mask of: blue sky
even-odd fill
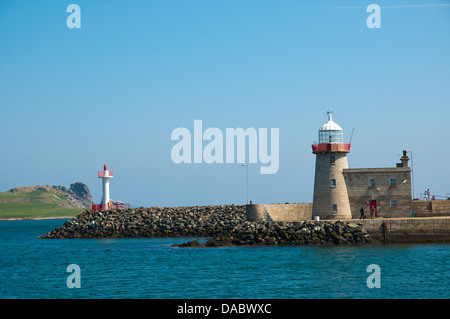
[[[260,175],[258,163],[249,167],[249,198],[258,203],[312,202],[315,157],[311,152],[311,144],[317,140],[317,130],[327,119],[326,112],[331,106],[336,122],[344,128],[344,139],[347,143],[353,128],[352,150],[348,157],[350,167],[392,167],[398,162],[403,148],[413,151],[416,196],[429,187],[433,194],[444,195],[450,193],[449,178],[450,143],[447,131],[450,114],[450,1],[272,1],[261,0],[229,1],[220,0],[78,1],[18,1],[0,0],[0,192],[18,186],[45,184],[68,186],[77,180],[88,185],[96,203],[101,200],[101,182],[95,173],[105,164],[116,173],[111,185],[111,198],[143,206],[169,206],[246,203],[245,169],[238,164],[174,164],[170,156],[172,147],[171,132],[180,126],[193,130],[194,119],[202,119],[204,128],[280,128],[280,166],[277,175]],[[67,5],[77,3],[81,9],[81,29],[69,29],[66,25]],[[366,8],[371,2],[381,6],[381,29],[368,29]]]

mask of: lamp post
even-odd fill
[[[415,199],[414,182],[414,176],[413,159],[413,155],[411,150],[407,150],[406,152],[409,152],[411,155],[411,163],[412,179],[413,195],[413,200]]]
[[[241,165],[246,167],[246,178],[247,194],[247,206],[249,203],[248,188],[248,164],[241,164]]]

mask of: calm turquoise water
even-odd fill
[[[431,298],[450,298],[450,272],[448,268],[450,261],[450,246],[443,244],[429,244],[353,247],[231,247],[192,249],[170,247],[171,244],[185,242],[193,238],[147,239],[122,239],[40,240],[36,238],[62,224],[65,220],[43,220],[39,221],[0,221],[0,298],[214,298]],[[369,275],[366,271],[368,264],[378,264],[381,270],[381,288],[369,289],[365,283]],[[67,277],[71,274],[66,271],[69,264],[78,264],[81,270],[81,288],[69,289],[66,284]]]

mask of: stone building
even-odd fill
[[[283,221],[288,222],[313,219],[360,219],[360,209],[363,208],[366,218],[370,218],[372,210],[377,218],[413,217],[413,211],[415,217],[450,216],[450,197],[446,200],[412,200],[411,171],[407,151],[404,151],[399,163],[392,167],[376,168],[348,168],[347,155],[350,151],[350,143],[343,143],[343,129],[333,121],[332,113],[328,111],[328,120],[319,130],[319,142],[312,145],[312,151],[316,156],[314,187],[313,203],[289,204],[254,204],[246,205],[247,220],[256,221]]]
[[[348,168],[347,155],[350,151],[350,144],[343,144],[343,129],[332,120],[332,112],[328,111],[328,121],[319,130],[319,143],[312,145],[313,152],[316,156],[316,162],[312,218],[319,216],[320,219],[359,218],[361,208],[363,208],[366,216],[370,217],[372,212],[377,217],[402,217],[411,216],[411,171],[408,165],[409,159],[406,150],[396,167],[382,168]]]
[[[347,187],[350,204],[352,218],[359,218],[361,206],[364,210],[366,217],[370,217],[370,212],[375,211],[375,217],[383,217],[387,218],[396,217],[411,217],[412,212],[411,189],[411,170],[408,164],[409,159],[404,150],[400,162],[395,167],[381,168],[348,168],[343,170],[343,174]]]

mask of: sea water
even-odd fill
[[[42,235],[63,224],[66,220],[30,220],[26,221],[0,221],[0,298],[153,298],[157,299],[202,298],[288,299],[293,298],[446,298],[450,297],[450,272],[448,268],[450,261],[450,244],[418,244],[353,246],[249,247],[186,248],[171,247],[172,244],[186,242],[194,238],[89,239],[37,239]],[[380,288],[368,288],[367,279],[373,274],[367,271],[371,264],[379,265]],[[67,279],[72,273],[67,267],[72,264],[79,265],[79,288],[69,288]]]

